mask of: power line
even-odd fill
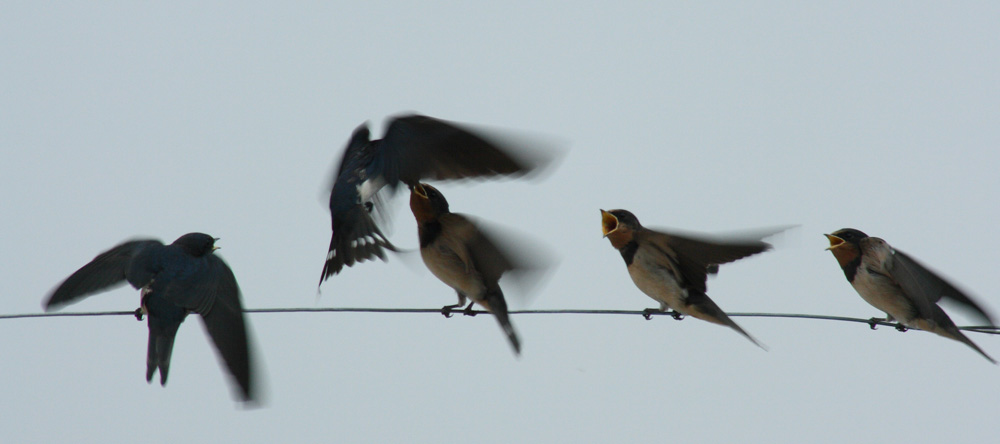
[[[347,307],[341,308],[329,307],[299,308],[268,308],[244,309],[245,313],[396,313],[443,314],[441,308],[363,308]],[[837,316],[809,314],[788,313],[734,312],[726,314],[732,317],[783,318],[848,322],[866,324],[873,330],[878,326],[887,326],[902,331],[909,329],[897,323],[882,320]],[[530,315],[622,315],[642,316],[649,320],[652,316],[670,316],[681,320],[684,317],[674,312],[663,312],[648,310],[609,310],[587,309],[541,309],[539,310],[513,310],[509,314]],[[16,314],[0,315],[0,320],[13,319],[63,317],[135,316],[135,311],[104,311],[102,312],[73,312]],[[958,329],[974,332],[989,334],[1000,334],[1000,327],[988,326],[963,326]],[[455,310],[449,315],[465,315],[472,316],[489,313],[481,310]]]

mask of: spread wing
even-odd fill
[[[516,174],[525,173],[539,166],[541,160],[531,161],[527,155],[488,137],[455,123],[420,115],[407,115],[393,119],[380,142],[378,155],[383,166],[383,174],[387,185],[395,189],[400,182],[414,184],[422,180],[441,180]]]
[[[509,272],[509,279],[514,279],[522,291],[527,291],[535,281],[539,280],[550,265],[549,255],[533,243],[529,244],[526,240],[493,226],[487,225],[461,214],[447,212],[438,219],[446,226],[443,231],[453,233],[464,248],[466,254],[458,254],[464,261],[468,261],[467,267],[476,270],[488,284],[496,284],[503,275]]]
[[[680,235],[652,230],[644,230],[641,234],[649,243],[664,254],[664,261],[669,258],[674,260],[681,274],[690,287],[703,293],[707,291],[706,282],[708,272],[715,272],[719,264],[727,263],[768,250],[771,246],[763,241],[745,239],[717,240],[700,239],[686,235]]]
[[[71,303],[90,295],[124,283],[128,272],[134,258],[147,249],[153,247],[163,247],[162,243],[156,240],[135,240],[123,243],[109,250],[102,253],[71,275],[52,292],[44,304],[46,311],[59,308],[63,305]]]
[[[396,247],[386,238],[365,206],[360,203],[352,203],[332,211],[332,236],[327,256],[321,276],[320,284],[331,276],[340,272],[344,266],[351,266],[356,263],[377,258],[385,260],[386,256],[383,250],[398,251]]]
[[[976,317],[992,326],[994,322],[989,314],[977,303],[973,299],[940,276],[927,268],[908,255],[894,248],[891,262],[887,264],[890,275],[903,289],[906,294],[915,302],[922,314],[929,317],[932,312],[932,306],[943,298],[957,303],[972,312]]]
[[[371,216],[357,187],[366,180],[371,172],[379,167],[372,165],[375,152],[370,142],[370,131],[365,123],[355,130],[345,150],[331,193],[329,205],[332,224],[332,236],[320,282],[341,271],[344,266],[351,266],[355,263],[373,259],[377,257],[385,260],[384,248],[395,251],[395,247],[386,239]]]
[[[197,263],[196,268],[165,290],[164,298],[180,306],[200,314],[204,325],[226,367],[240,388],[240,395],[244,401],[252,400],[254,395],[248,337],[239,288],[234,274],[221,258],[213,254],[209,254],[204,257],[195,259]]]

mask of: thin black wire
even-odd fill
[[[333,312],[356,313],[423,313],[442,314],[441,308],[346,308],[318,307],[316,308],[272,308],[244,309],[245,313],[320,313]],[[735,312],[726,314],[732,317],[787,318],[862,323],[875,330],[877,326],[888,326],[904,332],[908,329],[897,323],[877,320],[839,316],[786,313]],[[672,312],[624,310],[553,309],[542,309],[540,310],[515,310],[508,313],[525,315],[540,314],[612,315],[636,315],[645,317],[656,316],[677,316]],[[105,311],[103,312],[74,312],[19,314],[0,315],[0,320],[14,319],[59,317],[135,316],[135,311]],[[990,326],[963,326],[958,329],[974,332],[989,334],[1000,334],[1000,327]],[[466,310],[455,310],[452,315],[466,314]],[[480,310],[469,311],[472,315],[488,313]]]

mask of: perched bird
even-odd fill
[[[656,231],[643,227],[632,213],[626,210],[618,209],[609,211],[601,210],[603,234],[622,255],[633,282],[644,293],[660,303],[659,312],[666,312],[668,308],[681,315],[686,315],[732,328],[760,347],[765,348],[739,326],[708,297],[706,283],[708,273],[717,273],[718,265],[730,262],[768,250],[771,245],[757,240],[727,241],[705,240]],[[646,309],[647,316],[658,309]]]
[[[375,258],[386,259],[384,249],[396,251],[371,216],[370,212],[380,209],[381,202],[376,193],[386,186],[393,193],[401,183],[412,187],[422,180],[439,180],[521,174],[531,171],[543,163],[542,157],[515,150],[459,124],[420,115],[406,115],[391,119],[382,139],[371,140],[367,124],[363,124],[355,130],[347,145],[331,192],[329,205],[332,219],[332,236],[320,283],[337,273],[344,267]]]
[[[506,302],[498,281],[505,272],[525,269],[530,267],[526,262],[501,245],[509,246],[488,235],[473,221],[464,215],[450,212],[448,202],[438,190],[429,185],[418,183],[411,187],[410,207],[417,222],[421,256],[428,269],[439,279],[457,292],[459,303],[443,307],[441,312],[448,315],[452,309],[465,305],[467,298],[472,300],[466,309],[466,314],[471,314],[474,302],[495,316],[516,353],[520,354],[520,341],[510,321]]]
[[[892,247],[881,238],[871,237],[856,229],[846,228],[825,235],[831,244],[828,248],[834,255],[844,272],[847,279],[864,300],[887,315],[885,319],[872,318],[873,321],[896,321],[907,327],[925,330],[964,343],[993,363],[998,363],[961,332],[953,321],[936,303],[944,297],[967,308],[979,318],[993,327],[994,323],[989,314],[966,294],[906,254]]]
[[[159,369],[161,386],[166,384],[173,345],[178,328],[190,311],[200,314],[207,331],[238,387],[240,400],[251,401],[255,397],[247,333],[238,285],[233,273],[224,261],[212,252],[218,248],[214,244],[217,239],[202,233],[187,233],[167,246],[156,240],[139,240],[127,241],[101,254],[71,275],[56,288],[44,304],[45,310],[49,311],[126,282],[141,290],[141,307],[135,312],[138,319],[147,314],[149,331],[146,380],[151,381],[155,372]]]

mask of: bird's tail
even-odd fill
[[[965,344],[977,352],[996,366],[997,361],[989,355],[970,339],[965,335],[955,326],[953,322],[949,322],[950,325],[939,326],[935,329],[931,329],[930,331],[944,337],[958,341]]]
[[[488,290],[485,299],[488,309],[496,318],[504,332],[507,336],[510,343],[516,354],[520,355],[520,342],[516,332],[511,324],[508,313],[508,309],[505,300],[501,291],[498,288],[494,290]]]
[[[959,330],[956,330],[957,338],[958,341],[962,342],[970,347],[980,354],[985,358],[991,362],[992,364],[996,365],[998,362],[989,355],[976,344],[972,341]]]
[[[148,325],[149,327],[149,336],[147,352],[147,371],[146,376],[147,382],[151,382],[153,375],[159,368],[161,385],[166,385],[174,340],[181,322],[173,322],[160,320],[150,316]]]
[[[997,365],[997,362],[976,344],[967,337],[961,331],[945,312],[940,307],[935,305],[932,315],[933,323],[917,322],[917,327],[950,339],[956,340],[965,344],[977,352],[992,363]]]
[[[729,327],[742,335],[759,347],[766,351],[767,347],[761,343],[748,333],[731,319],[717,304],[705,295],[701,295],[699,299],[697,295],[691,294],[688,298],[697,298],[698,303],[692,305],[694,317],[702,319],[710,322]]]

